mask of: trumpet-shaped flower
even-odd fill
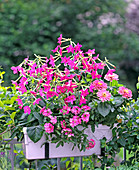
[[[24,113],[26,113],[30,114],[31,112],[31,110],[29,106],[24,106],[23,110],[24,108]]]

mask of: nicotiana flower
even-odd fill
[[[30,114],[31,112],[31,110],[29,106],[24,106],[23,110],[24,108],[24,113],[26,113]]]

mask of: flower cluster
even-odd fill
[[[61,34],[58,40],[58,46],[53,50],[49,57],[43,57],[35,55],[37,57],[33,60],[28,59],[30,58],[26,58],[19,66],[11,68],[15,74],[19,73],[19,77],[17,81],[13,81],[19,93],[17,101],[20,109],[29,114],[33,116],[36,110],[44,120],[42,125],[47,135],[55,134],[57,136],[64,139],[64,141],[70,139],[71,141],[75,139],[75,137],[79,136],[79,133],[76,128],[81,125],[86,128],[89,125],[93,126],[97,123],[107,124],[109,120],[111,124],[111,119],[115,121],[117,114],[122,114],[122,108],[120,111],[120,107],[128,100],[132,97],[132,92],[128,89],[122,85],[118,84],[118,75],[114,73],[116,67],[109,63],[107,59],[104,61],[100,60],[99,55],[95,53],[95,49],[90,49],[85,52],[81,49],[82,45],[78,43],[76,44],[69,39],[63,38]],[[91,143],[89,147],[92,147]],[[110,114],[110,118],[108,117]]]

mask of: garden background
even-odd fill
[[[111,62],[117,66],[117,72],[120,76],[120,81],[133,90],[135,99],[137,97],[137,93],[135,85],[136,84],[139,71],[139,12],[139,0],[117,0],[115,1],[107,0],[45,0],[1,0],[0,5],[0,66],[6,71],[5,80],[5,85],[9,85],[11,83],[11,79],[16,79],[11,70],[11,66],[17,66],[25,57],[29,56],[33,58],[35,53],[44,56],[49,56],[50,50],[55,48],[57,39],[61,33],[63,37],[70,38],[74,41],[84,45],[84,48],[92,49],[95,48],[97,53],[99,53],[101,58],[107,57]]]

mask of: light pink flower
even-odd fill
[[[24,108],[24,113],[26,113],[30,114],[31,112],[31,110],[29,106],[24,106],[23,110]]]
[[[89,112],[87,112],[83,113],[83,115],[81,117],[81,119],[87,123],[89,120],[90,115]]]
[[[132,91],[129,89],[122,86],[123,87],[119,87],[118,92],[118,93],[122,95],[123,98],[131,98],[132,96]]]
[[[84,106],[82,106],[81,109],[83,110],[84,108],[84,111],[91,110],[91,107],[86,105]]]
[[[63,133],[69,137],[71,137],[75,135],[73,134],[71,129],[69,128],[65,128],[60,132]]]
[[[54,132],[54,126],[50,123],[45,123],[44,127],[46,132],[46,133],[50,133]]]
[[[81,118],[78,116],[73,116],[73,118],[70,118],[70,126],[73,127],[79,125],[77,124],[81,124]]]
[[[81,110],[78,106],[74,106],[71,110],[71,112],[75,114],[76,115],[78,115],[79,114]]]
[[[104,79],[108,80],[106,81],[111,81],[112,82],[114,80],[119,80],[118,77],[118,75],[114,73],[110,74],[106,74],[104,77]]]
[[[45,116],[49,116],[53,113],[52,112],[49,108],[47,110],[43,108],[40,110],[40,113],[43,113],[41,114]]]
[[[50,115],[49,117],[51,120],[49,121],[53,124],[56,124],[57,122],[57,117],[55,115],[54,117]]]
[[[111,93],[110,93],[104,89],[99,91],[98,90],[97,95],[102,102],[107,101],[109,101],[111,97]]]

